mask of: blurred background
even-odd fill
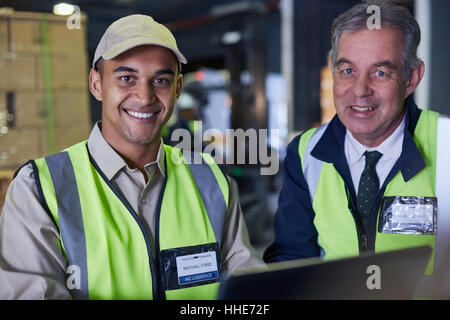
[[[180,49],[190,62],[183,67],[184,81],[183,93],[177,103],[174,115],[163,131],[165,142],[170,143],[171,131],[181,127],[196,132],[195,120],[202,120],[202,130],[217,129],[220,134],[213,140],[219,151],[226,144],[226,129],[269,129],[266,151],[276,153],[281,166],[277,174],[265,176],[260,174],[261,163],[224,165],[223,169],[238,182],[242,209],[248,226],[251,241],[261,254],[273,238],[273,219],[282,182],[282,162],[288,142],[298,133],[312,126],[328,122],[334,115],[331,74],[327,67],[327,54],[330,49],[330,32],[333,18],[360,1],[354,0],[262,0],[257,1],[229,0],[168,0],[160,1],[138,0],[72,0],[67,2],[48,0],[0,0],[0,209],[13,172],[28,160],[56,152],[88,137],[93,124],[101,118],[101,105],[90,95],[88,87],[88,73],[97,44],[107,27],[117,18],[136,13],[151,15],[157,21],[164,24],[174,33]],[[450,0],[396,0],[414,14],[422,29],[422,42],[419,55],[426,63],[426,75],[415,95],[418,106],[450,114],[449,60]],[[278,129],[277,134],[270,134],[272,129]]]

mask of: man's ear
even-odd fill
[[[417,67],[415,68],[411,74],[410,78],[407,82],[407,85],[405,94],[405,98],[412,94],[416,89],[420,83],[424,75],[425,71],[425,66],[423,61],[420,61]]]
[[[89,76],[89,84],[90,90],[93,95],[98,101],[102,101],[101,79],[101,77],[100,73],[96,70],[92,68],[91,68]]]
[[[328,67],[329,67],[332,72],[333,70],[333,65],[331,60],[331,56],[329,55],[328,54],[327,61]]]
[[[183,82],[183,77],[180,73],[177,78],[177,82],[176,95],[177,100],[181,94],[182,90]]]

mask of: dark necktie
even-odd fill
[[[362,223],[365,229],[367,228],[367,224],[368,218],[373,201],[375,196],[379,189],[379,181],[377,173],[375,167],[378,161],[381,157],[382,153],[375,151],[369,152],[367,151],[364,153],[365,157],[365,167],[362,173],[360,178],[357,199],[357,210],[361,218]]]

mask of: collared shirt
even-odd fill
[[[405,120],[405,115],[401,122],[391,135],[380,144],[379,146],[370,148],[365,146],[354,138],[350,131],[346,130],[346,134],[345,138],[344,147],[346,157],[350,171],[356,194],[358,193],[359,181],[365,166],[365,158],[364,153],[367,151],[377,151],[383,154],[376,165],[376,170],[381,187],[386,179],[390,171],[399,157],[402,151],[402,146],[404,134]]]
[[[66,287],[66,261],[60,249],[60,234],[40,203],[31,164],[21,169],[9,187],[0,220],[0,299],[70,299],[70,294]],[[109,145],[102,135],[97,122],[90,135],[87,144],[93,158],[109,180],[122,194],[134,210],[138,213],[150,236],[153,248],[154,244],[155,215],[158,198],[161,191],[165,173],[165,150],[161,144],[155,161],[147,164],[144,168],[148,176],[147,183],[142,172],[128,166],[124,159]],[[239,267],[255,266],[262,263],[250,245],[248,234],[239,203],[236,183],[227,177],[230,183],[230,199],[223,238],[221,244],[221,266],[223,271],[231,271]]]

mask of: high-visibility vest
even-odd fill
[[[400,171],[387,183],[383,197],[397,196],[414,197],[437,197],[437,233],[428,235],[416,234],[397,234],[380,232],[379,226],[380,218],[380,206],[376,206],[377,225],[375,239],[375,252],[380,252],[424,245],[430,245],[434,250],[426,269],[424,282],[432,283],[433,289],[423,289],[432,295],[431,291],[436,291],[437,283],[445,278],[445,283],[439,290],[446,295],[450,293],[450,272],[449,268],[450,248],[450,151],[448,144],[450,133],[450,119],[435,112],[427,110],[422,110],[413,135],[414,140],[424,158],[427,166],[406,183]],[[314,224],[318,234],[318,244],[321,248],[321,254],[325,260],[359,255],[361,248],[361,239],[356,221],[350,209],[348,191],[342,178],[332,163],[323,162],[312,156],[311,152],[327,128],[326,124],[319,127],[308,130],[301,136],[299,144],[299,153],[302,163],[302,170],[308,185],[312,205],[315,213]],[[430,276],[438,274],[440,280],[436,277]]]
[[[186,287],[178,284],[168,286],[167,277],[170,269],[177,274],[175,259],[171,265],[163,258],[172,255],[174,259],[180,252],[186,254],[192,253],[213,252],[217,260],[217,268],[220,273],[220,255],[219,250],[228,204],[229,188],[227,179],[209,155],[202,154],[200,164],[188,164],[179,149],[164,145],[166,156],[166,176],[157,207],[155,231],[155,260],[153,260],[149,237],[138,215],[118,191],[105,176],[89,153],[87,142],[84,141],[66,149],[62,152],[34,161],[33,166],[38,175],[37,185],[41,200],[60,231],[61,250],[67,259],[68,269],[68,288],[75,276],[79,276],[79,283],[70,292],[74,298],[87,299],[215,299],[219,285],[216,273],[212,280],[189,283]]]

